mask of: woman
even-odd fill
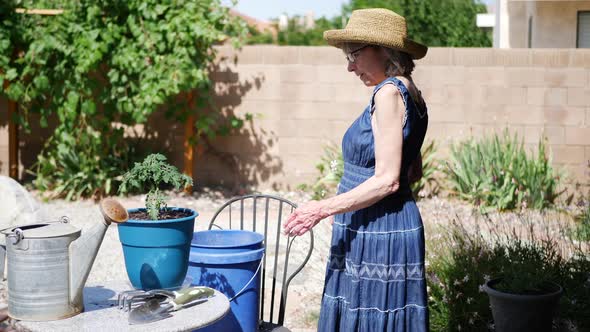
[[[291,235],[301,235],[329,216],[334,216],[332,242],[328,263],[318,331],[428,331],[428,318],[424,258],[424,234],[421,218],[410,189],[409,174],[413,164],[420,164],[419,152],[425,136],[428,119],[425,104],[412,80],[413,59],[423,58],[428,48],[407,38],[405,19],[390,10],[382,9],[354,10],[345,29],[325,31],[324,37],[329,44],[342,49],[346,54],[349,72],[354,72],[365,85],[375,87],[368,106],[346,132],[343,139],[344,174],[340,183],[337,196],[319,201],[313,201],[297,208],[284,225],[284,233]]]

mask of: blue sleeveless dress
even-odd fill
[[[398,78],[388,78],[375,87],[369,105],[345,133],[342,144],[344,163],[344,174],[339,185],[338,193],[344,193],[354,188],[375,174],[374,139],[371,124],[375,93],[386,84],[393,84],[399,91],[406,105],[403,128],[403,149],[400,188],[397,192],[366,208],[357,211],[340,214],[335,216],[318,328],[319,332],[337,331],[346,332],[358,331],[369,332],[377,331],[420,332],[429,330],[424,262],[425,256],[423,225],[419,211],[412,196],[407,176],[409,166],[419,153],[426,131],[428,120],[427,112],[418,108],[412,99],[406,87]]]

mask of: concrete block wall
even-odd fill
[[[431,123],[427,137],[445,143],[443,146],[462,137],[479,136],[506,128],[522,137],[530,149],[534,149],[541,138],[546,137],[550,147],[550,154],[555,164],[568,172],[571,181],[590,183],[589,153],[590,140],[590,50],[494,49],[458,49],[432,49],[428,57],[418,65],[415,80],[423,90],[429,103]]]
[[[353,73],[347,73],[345,56],[338,49],[327,47],[246,46],[240,52],[224,46],[219,48],[219,62],[211,76],[214,81],[212,96],[218,108],[227,115],[252,114],[254,118],[239,131],[212,141],[213,148],[195,156],[195,180],[197,185],[254,186],[259,188],[292,189],[302,183],[311,183],[319,175],[315,167],[323,155],[325,146],[332,144],[339,146],[344,133],[368,103],[372,88],[364,86]],[[590,183],[587,164],[590,159],[590,50],[574,49],[511,49],[431,48],[424,59],[418,61],[413,77],[428,103],[430,121],[427,139],[438,142],[439,157],[444,158],[451,143],[470,137],[477,137],[506,128],[524,138],[527,147],[534,149],[541,137],[547,137],[553,162],[568,171],[573,181]],[[183,127],[156,115],[149,125],[159,138],[150,142],[151,146],[166,153],[179,168],[183,168],[182,149]],[[8,155],[7,128],[5,117],[6,104],[0,99],[0,174],[7,174]],[[21,145],[21,165],[32,165],[35,153],[42,145],[33,135],[23,135]]]
[[[252,126],[248,124],[239,135],[218,140],[214,146],[223,152],[232,153],[239,165],[232,171],[222,165],[220,158],[207,154],[195,163],[197,181],[220,181],[224,184],[237,181],[242,185],[253,184],[261,187],[284,188],[293,188],[300,184],[312,182],[318,174],[315,166],[321,159],[325,146],[332,144],[340,145],[341,138],[348,126],[362,112],[372,89],[364,86],[353,74],[346,71],[346,62],[341,52],[330,47],[297,47],[247,46],[240,53],[225,47],[219,49],[221,58],[226,58],[212,77],[215,81],[217,96],[228,90],[243,91],[239,96],[225,97],[216,97],[217,104],[223,110],[230,109],[235,115],[254,114]],[[220,169],[225,169],[230,172],[219,177]],[[239,99],[239,103],[227,102],[228,98]]]
[[[577,49],[509,49],[431,48],[425,58],[418,61],[413,77],[429,105],[430,124],[426,140],[435,140],[439,146],[439,157],[445,158],[450,144],[469,137],[479,137],[508,128],[510,132],[517,133],[531,150],[535,150],[540,139],[547,137],[553,162],[568,172],[572,181],[590,183],[587,164],[590,159],[590,51]],[[366,87],[351,73],[347,73],[345,57],[339,50],[327,47],[296,47],[248,46],[238,52],[226,47],[219,48],[223,60],[213,77],[218,92],[237,86],[248,86],[238,98],[241,103],[231,105],[231,112],[237,114],[256,113],[253,127],[236,136],[219,141],[216,147],[222,151],[232,153],[240,165],[238,172],[229,172],[242,184],[287,188],[313,181],[318,173],[315,166],[323,154],[323,147],[331,143],[339,145],[346,128],[362,111],[368,102],[372,89]],[[232,181],[226,175],[220,176],[220,165],[206,154],[197,163],[197,178],[207,182]],[[272,171],[259,172],[264,168],[264,160],[270,161]],[[218,103],[223,110],[225,97],[218,97]],[[251,148],[265,146],[266,150]]]

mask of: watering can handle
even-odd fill
[[[263,262],[263,259],[260,259],[260,263],[256,271],[253,275],[251,279],[247,282],[243,288],[230,299],[229,300],[230,303],[232,301],[240,295],[242,294],[242,293],[250,284],[256,277],[260,270]],[[264,258],[264,253],[263,256]]]
[[[8,234],[7,237],[11,239],[12,243],[12,245],[15,245],[19,243],[23,238],[23,231],[19,228],[15,228],[12,233]]]
[[[54,221],[43,222],[43,224],[55,224],[62,223],[66,224],[70,223],[70,221],[69,217],[65,216],[61,216],[58,220]]]

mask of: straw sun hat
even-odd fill
[[[342,49],[342,43],[360,43],[376,45],[387,47],[408,53],[415,59],[419,59],[425,56],[427,51],[427,47],[409,39],[407,35],[407,27],[405,18],[388,9],[377,8],[373,9],[362,9],[353,11],[351,16],[345,28],[336,30],[329,30],[324,32],[324,38],[328,44]]]

